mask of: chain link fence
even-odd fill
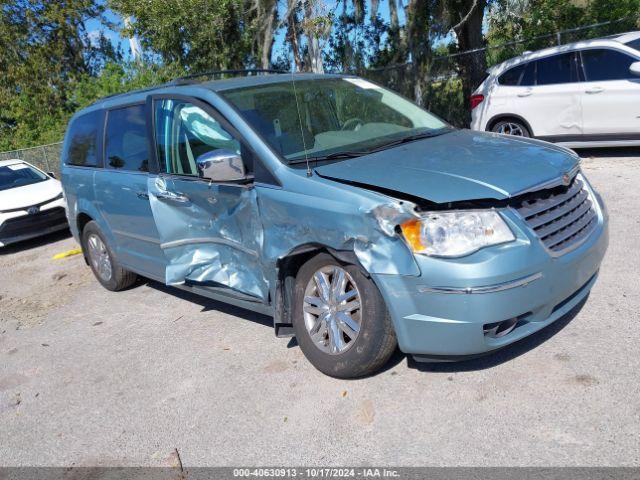
[[[20,159],[29,163],[48,173],[52,171],[59,179],[60,169],[60,159],[62,146],[62,142],[55,143],[28,148],[2,152],[0,152],[0,160]]]

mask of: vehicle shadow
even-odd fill
[[[66,229],[31,239],[21,241],[4,247],[0,247],[0,255],[10,255],[37,248],[66,239],[71,237],[71,232],[67,229]]]
[[[424,372],[465,372],[489,369],[514,359],[534,349],[554,336],[568,325],[578,314],[585,304],[589,296],[584,299],[565,315],[541,330],[493,353],[483,356],[468,360],[457,362],[424,363],[415,361],[411,356],[407,356],[407,367]]]
[[[606,158],[619,157],[623,158],[640,157],[640,147],[612,147],[610,148],[580,148],[572,149],[582,158]]]
[[[449,362],[429,363],[417,362],[410,356],[397,349],[385,365],[379,370],[369,376],[376,376],[384,373],[392,369],[406,359],[408,368],[414,369],[422,372],[463,372],[489,369],[509,361],[534,349],[554,336],[568,325],[578,314],[585,304],[589,296],[584,299],[565,315],[550,325],[535,333],[515,343],[490,354],[473,359],[456,362]],[[140,283],[159,291],[199,305],[203,307],[202,312],[215,311],[234,316],[262,325],[269,328],[273,328],[273,319],[269,316],[265,315],[219,301],[214,300],[189,292],[168,286],[150,279],[141,279]],[[299,347],[296,337],[291,337],[285,348],[294,348]]]
[[[209,298],[163,284],[150,279],[142,279],[141,282],[151,288],[198,305],[203,307],[202,312],[215,311],[234,316],[239,317],[244,320],[248,320],[267,327],[273,328],[273,319],[269,316],[219,301],[214,300]]]

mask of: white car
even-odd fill
[[[575,148],[588,147],[640,145],[640,31],[621,35],[569,44],[524,54],[488,69],[488,76],[471,96],[472,118],[471,129],[537,138]]]
[[[0,247],[13,243],[68,228],[66,213],[66,206],[60,182],[32,165],[20,160],[5,160],[0,162]]]

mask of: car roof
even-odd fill
[[[635,31],[631,32],[627,32],[622,34],[616,34],[606,38],[625,44],[631,41],[638,39],[640,39],[640,31]]]
[[[181,90],[196,87],[207,89],[216,92],[238,88],[274,84],[295,80],[315,80],[331,78],[343,78],[350,77],[350,75],[334,74],[292,73],[270,73],[259,75],[248,75],[216,80],[208,80],[202,81],[195,78],[178,79],[171,82],[147,88],[110,96],[98,100],[93,104],[81,111],[84,113],[90,110],[104,108],[112,108],[120,104],[124,104],[139,100],[142,93],[146,95],[161,91],[166,94],[167,90],[173,93],[179,94]]]
[[[614,47],[620,49],[621,46],[631,52],[635,51],[630,47],[623,45],[627,42],[640,37],[640,32],[630,32],[623,34],[600,38],[579,41],[557,46],[550,47],[532,52],[526,52],[494,66],[487,70],[488,73],[495,74],[500,73],[505,70],[520,63],[554,54],[592,47]]]

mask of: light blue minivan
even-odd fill
[[[368,375],[382,367],[396,348],[422,361],[454,360],[494,351],[547,326],[584,301],[593,285],[608,244],[607,213],[603,202],[580,170],[579,159],[572,151],[536,140],[456,129],[394,92],[355,76],[265,73],[212,81],[201,77],[181,79],[159,87],[106,98],[74,115],[65,138],[61,172],[71,228],[100,284],[113,291],[130,287],[139,275],[204,296],[272,316],[276,336],[295,336],[307,359],[324,374],[344,378]]]

